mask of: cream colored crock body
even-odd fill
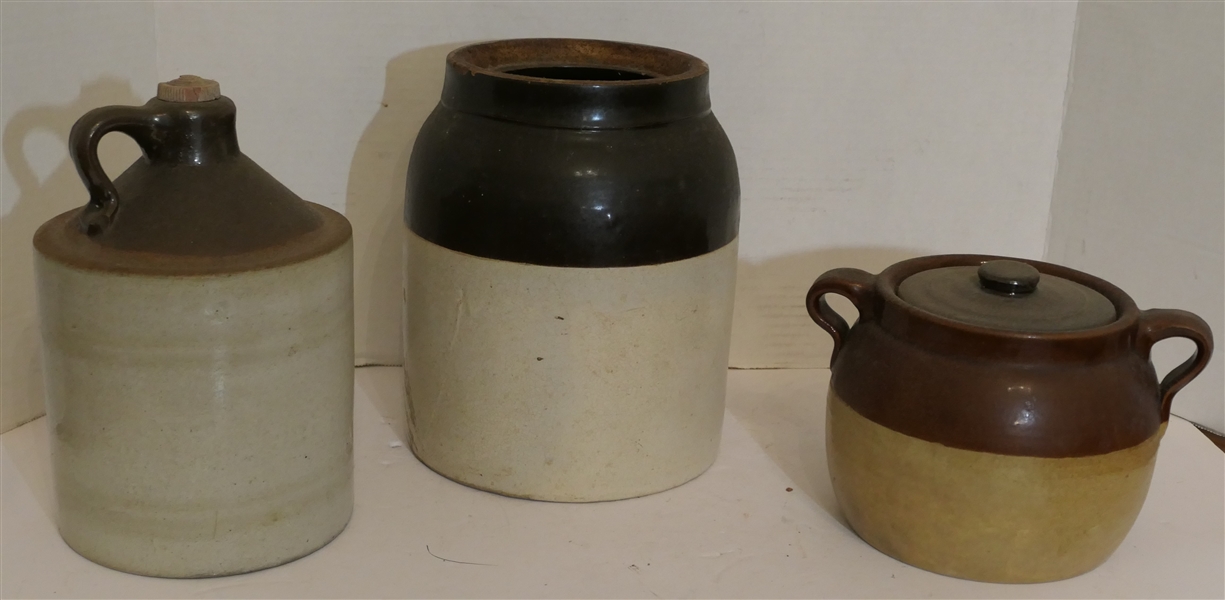
[[[407,231],[405,287],[406,380],[412,451],[433,470],[467,485],[507,495],[542,500],[580,502],[636,497],[675,487],[703,473],[716,457],[723,417],[737,246],[735,241],[709,254],[659,265],[615,268],[566,268],[533,265],[480,258],[446,249]]]
[[[282,564],[320,548],[343,530],[352,511],[352,408],[353,374],[352,241],[324,255],[292,265],[233,274],[183,277],[137,275],[80,269],[36,255],[45,355],[49,425],[51,432],[60,534],[74,550],[93,561],[123,571],[163,577],[202,577],[250,571]]]
[[[1121,543],[1137,517],[1146,496],[1164,428],[1137,446],[1108,454],[1071,458],[1043,458],[1005,455],[953,448],[902,434],[861,416],[831,390],[828,397],[827,451],[834,490],[849,523],[863,539],[881,551],[910,564],[939,573],[974,580],[1014,583],[1053,581],[1083,574],[1105,561]]]

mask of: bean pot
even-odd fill
[[[506,495],[543,500],[581,502],[640,496],[671,488],[700,475],[713,461],[720,441],[737,251],[739,183],[732,147],[710,108],[707,65],[693,56],[669,49],[608,41],[522,38],[461,47],[447,57],[442,98],[415,140],[407,176],[404,299],[405,367],[411,449],[428,467],[462,484]]]
[[[1041,582],[1073,577],[1103,563],[1125,538],[1144,502],[1174,395],[1207,365],[1212,349],[1212,334],[1203,319],[1182,310],[1139,310],[1127,294],[1100,278],[1044,262],[975,255],[944,255],[904,260],[875,275],[856,269],[836,269],[819,276],[806,297],[809,314],[834,340],[827,414],[827,457],[835,494],[850,525],[868,544],[902,561],[940,574],[991,582]],[[1195,355],[1158,382],[1149,352],[1155,342],[1172,337],[1187,337],[1196,345]],[[860,316],[852,328],[825,303],[829,292],[850,298]]]
[[[68,545],[89,560],[118,570],[161,577],[205,577],[245,572],[281,564],[316,550],[341,532],[352,511],[353,306],[351,228],[341,214],[300,199],[238,149],[235,106],[213,81],[187,76],[159,85],[157,97],[142,106],[108,106],[85,113],[70,131],[70,153],[91,196],[88,205],[50,219],[33,237],[59,532]],[[100,167],[97,142],[111,130],[128,134],[138,143],[144,155],[112,182]]]

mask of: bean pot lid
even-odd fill
[[[950,266],[928,269],[906,277],[897,288],[897,296],[915,307],[938,316],[965,324],[998,330],[1028,333],[1055,333],[1087,330],[1106,325],[1116,320],[1118,312],[1113,303],[1103,294],[1080,283],[1048,273],[1042,273],[1032,265],[1017,260],[1002,259],[986,261],[978,265]]]

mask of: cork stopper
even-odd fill
[[[220,88],[218,82],[193,75],[182,75],[176,79],[168,82],[158,83],[157,98],[164,101],[175,102],[201,102],[214,100],[220,97]]]

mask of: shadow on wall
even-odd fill
[[[54,216],[85,204],[88,196],[67,153],[68,136],[75,121],[87,111],[100,106],[117,104],[136,105],[145,103],[134,92],[129,82],[106,78],[82,85],[78,98],[68,104],[33,106],[18,110],[4,127],[2,144],[5,165],[20,191],[15,206],[0,221],[0,332],[0,433],[43,415],[43,396],[42,363],[34,285],[32,237],[37,228]],[[139,157],[139,149],[132,140],[114,141],[120,136],[110,136],[99,146],[99,156],[108,173],[117,174]],[[52,135],[60,143],[62,159],[52,170],[31,163],[26,153],[26,143],[39,132]]]
[[[397,365],[402,362],[400,321],[402,290],[402,216],[407,166],[417,131],[440,99],[446,54],[465,44],[447,44],[425,47],[398,55],[387,63],[385,87],[380,109],[360,137],[350,168],[346,197],[346,215],[354,228],[355,250],[355,294],[357,363]]]
[[[787,255],[757,263],[740,262],[737,281],[737,297],[733,325],[732,368],[827,368],[832,344],[830,336],[809,318],[805,305],[807,291],[817,277],[829,269],[851,266],[875,273],[898,261],[926,254],[917,250],[866,247],[832,249]],[[816,502],[833,518],[846,525],[833,493],[825,456],[825,389],[783,389],[771,394],[763,393],[761,388],[750,385],[742,389],[729,389],[727,409],[746,429],[763,450],[795,484],[797,488]],[[847,300],[830,295],[826,299],[849,323],[854,321],[857,313]]]
[[[806,294],[817,277],[828,270],[841,267],[856,267],[875,274],[898,261],[929,254],[915,249],[865,247],[830,249],[787,255],[758,262],[752,262],[741,259],[738,266],[730,361],[731,368],[828,368],[832,346],[831,338],[810,320],[805,307]],[[829,304],[843,315],[854,317],[855,311],[845,299],[832,295],[827,297]]]

